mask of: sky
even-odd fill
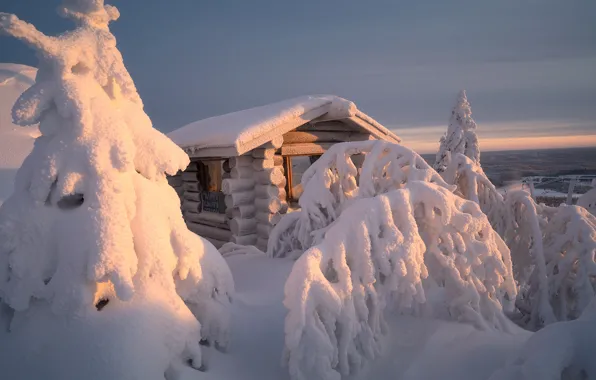
[[[334,94],[354,101],[359,108],[401,136],[405,144],[423,153],[434,152],[448,122],[459,89],[466,89],[478,130],[482,150],[525,149],[596,145],[596,0],[304,0],[300,1],[280,0],[107,0],[119,8],[122,17],[110,26],[155,127],[166,133],[196,120],[308,94]],[[71,27],[70,21],[59,18],[55,12],[60,0],[0,0],[0,11],[14,13],[47,34],[56,34]],[[35,55],[22,44],[10,38],[0,36],[0,62],[36,65]]]

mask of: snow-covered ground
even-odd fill
[[[287,312],[282,303],[284,284],[291,270],[294,261],[287,259],[270,258],[258,255],[236,255],[227,259],[236,283],[236,296],[233,303],[232,337],[228,351],[224,354],[212,348],[204,350],[207,371],[198,376],[196,371],[188,369],[183,380],[207,379],[212,380],[285,380],[290,378],[286,369],[281,366],[284,343],[284,319]],[[528,337],[530,333],[522,333],[514,335],[480,331],[466,324],[395,315],[388,320],[390,332],[385,339],[384,355],[348,379],[355,380],[373,379],[378,380],[415,380],[432,379],[449,380],[472,379],[479,380],[488,379],[495,369],[502,367]]]
[[[37,69],[24,65],[5,63],[0,63],[0,204],[12,193],[15,173],[22,163],[24,159],[32,149],[34,138],[40,135],[36,127],[22,127],[14,125],[12,121],[11,109],[17,98],[28,88],[34,83],[36,73]]]

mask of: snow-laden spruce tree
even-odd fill
[[[440,173],[448,166],[452,155],[459,153],[463,154],[468,157],[475,163],[480,164],[480,153],[476,131],[476,124],[472,117],[471,107],[467,99],[465,89],[458,94],[458,98],[452,112],[447,132],[441,137],[439,150],[437,153],[435,163],[433,166],[436,171]]]
[[[280,241],[269,246],[274,256],[299,256],[286,283],[284,303],[288,310],[285,327],[286,337],[285,356],[292,379],[339,379],[341,375],[348,375],[379,354],[381,337],[385,330],[384,315],[387,311],[466,321],[484,330],[514,331],[515,327],[503,313],[504,309],[511,311],[517,293],[508,249],[475,202],[466,200],[452,193],[454,187],[448,185],[417,154],[405,147],[380,141],[336,144],[309,168],[302,180],[304,191],[300,200],[302,210],[284,217],[270,240]],[[364,153],[365,157],[360,175],[353,164],[352,156]],[[296,253],[306,250],[301,256]]]
[[[462,154],[452,155],[451,163],[442,174],[446,182],[457,186],[456,193],[479,204],[494,228],[501,236],[511,250],[515,277],[520,287],[517,305],[522,318],[519,322],[528,328],[533,330],[556,321],[563,321],[577,318],[595,295],[596,283],[596,218],[582,207],[562,205],[557,207],[536,204],[529,193],[520,190],[507,192],[504,196],[499,193],[484,173],[481,167]]]
[[[13,119],[20,125],[38,124],[42,135],[18,172],[14,194],[0,207],[0,314],[10,332],[4,335],[2,352],[15,352],[16,359],[4,354],[0,360],[4,372],[14,370],[16,378],[152,379],[175,378],[187,367],[202,368],[199,340],[211,340],[223,346],[227,343],[228,308],[233,285],[229,268],[212,245],[188,230],[182,218],[178,197],[165,178],[165,174],[174,174],[188,165],[188,157],[164,135],[153,128],[107,24],[119,17],[117,9],[98,0],[65,0],[59,12],[76,22],[76,29],[56,37],[46,36],[14,15],[0,14],[0,30],[21,40],[36,50],[39,60],[39,69],[35,84],[18,99],[13,109]]]

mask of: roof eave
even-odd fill
[[[363,118],[358,114],[357,114],[346,119],[351,121],[353,123],[371,133],[375,138],[395,143],[400,143],[401,139],[396,135],[387,129],[383,130],[372,124]]]

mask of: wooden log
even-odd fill
[[[253,158],[264,159],[272,159],[275,155],[276,149],[272,148],[268,149],[261,148],[257,148],[251,151],[251,153]]]
[[[256,246],[259,249],[264,252],[266,252],[267,251],[268,239],[266,239],[258,237],[257,239]]]
[[[229,159],[228,159],[224,161],[222,165],[222,170],[227,173],[230,173],[231,170],[230,163]]]
[[[230,229],[233,235],[240,236],[249,235],[255,233],[257,228],[257,222],[255,218],[248,219],[238,218],[234,218],[230,220]]]
[[[273,226],[267,224],[263,224],[259,223],[256,228],[257,232],[257,236],[266,239],[268,239],[270,235],[270,233],[273,228]]]
[[[284,214],[287,213],[289,207],[288,203],[284,200],[282,200],[279,212],[280,214]]]
[[[258,198],[254,200],[254,201],[257,212],[262,212],[275,213],[279,212],[282,208],[282,203],[279,198]]]
[[[254,195],[254,191],[246,191],[244,192],[238,192],[230,194],[225,196],[225,204],[227,208],[231,208],[253,203],[255,197]]]
[[[254,171],[260,171],[264,169],[269,169],[275,167],[273,159],[255,159],[253,162],[252,166]]]
[[[218,249],[226,243],[227,243],[227,241],[223,241],[207,237],[203,237],[212,244]]]
[[[200,212],[201,210],[201,202],[193,201],[184,199],[182,203],[182,210],[186,211],[195,212]]]
[[[276,167],[279,167],[283,169],[284,165],[284,160],[283,156],[279,155],[275,155],[273,159],[274,159],[274,163]]]
[[[362,128],[352,124],[353,123],[346,123],[341,121],[333,120],[328,120],[324,121],[315,121],[308,123],[296,128],[297,131],[329,131],[333,132],[340,131],[344,131],[365,132]]]
[[[229,229],[229,227],[226,219],[225,214],[220,214],[212,212],[204,212],[196,213],[187,211],[184,214],[185,219],[188,221],[220,227],[220,228]]]
[[[251,190],[255,187],[255,182],[253,178],[247,178],[243,179],[239,178],[232,178],[230,179],[224,179],[222,182],[222,193],[229,195],[238,192],[246,191]]]
[[[248,205],[243,205],[236,207],[232,209],[232,218],[236,217],[237,218],[251,218],[255,217],[256,211],[256,207],[252,204],[246,204]]]
[[[200,202],[201,200],[200,195],[201,197],[201,193],[197,192],[193,192],[185,191],[183,194],[183,199],[186,200],[197,202]]]
[[[226,230],[230,230],[230,228],[227,222],[225,223],[220,223],[208,220],[206,220],[200,219],[200,215],[203,213],[197,213],[185,211],[184,213],[184,217],[185,221],[190,222],[192,222],[221,229]],[[224,216],[225,217],[226,216],[222,214],[222,216]]]
[[[252,166],[244,166],[242,167],[234,167],[231,171],[231,178],[236,179],[248,179],[253,178],[254,174],[254,169],[253,171]]]
[[[200,192],[201,190],[201,185],[197,182],[184,182],[182,187],[184,190],[185,191]]]
[[[292,131],[284,134],[284,145],[301,143],[330,142],[338,142],[361,141],[370,140],[370,134],[357,132],[348,131],[344,130],[345,131]]]
[[[234,214],[233,213],[235,208],[226,208],[225,213],[225,215],[228,220],[233,218],[234,216]]]
[[[255,234],[250,234],[248,235],[240,236],[234,235],[232,236],[231,241],[237,244],[242,245],[255,245],[257,241],[257,235]]]
[[[240,156],[236,157],[233,157],[229,158],[229,164],[232,169],[237,167],[250,166],[251,166],[253,160],[252,156]]]
[[[254,172],[254,177],[257,183],[264,184],[268,184],[279,185],[285,180],[284,173],[278,166],[274,168],[261,170],[263,171]]]
[[[231,177],[231,173],[223,172],[221,176],[222,180],[226,179],[230,179]]]
[[[183,181],[188,182],[198,182],[200,178],[198,172],[190,172],[184,171],[181,176]]]
[[[198,167],[199,163],[196,161],[191,161],[185,170],[185,171],[190,172],[196,172],[198,171]]]
[[[229,230],[219,228],[189,221],[186,222],[189,230],[205,238],[211,238],[216,239],[222,241],[230,241],[233,233]]]
[[[256,185],[254,189],[255,189],[255,198],[265,198],[274,197],[282,199],[286,199],[286,190],[282,187],[271,185]]]
[[[283,157],[278,155],[277,155],[270,159],[255,159],[252,164],[252,166],[255,171],[272,168],[278,166],[283,166]]]
[[[284,145],[281,150],[282,155],[286,155],[290,156],[295,155],[321,155],[325,153],[334,143],[305,143],[303,144],[294,144]]]
[[[275,149],[279,149],[283,144],[283,136],[278,136],[269,142],[262,145],[261,144],[261,148],[271,149],[271,148]]]
[[[257,212],[255,216],[256,220],[260,223],[264,224],[275,225],[281,220],[282,216],[281,214],[277,213],[261,212]]]

